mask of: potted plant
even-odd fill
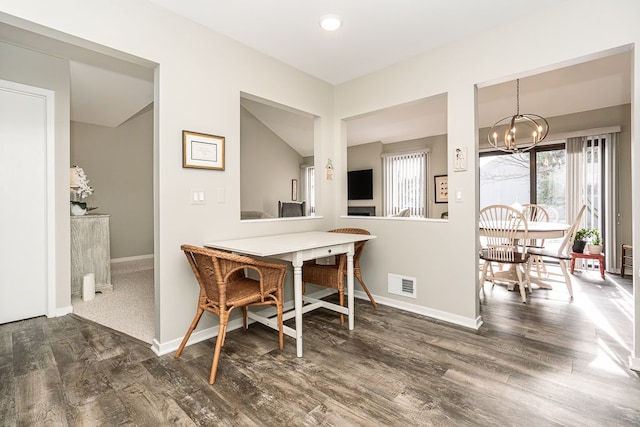
[[[590,228],[583,228],[577,231],[575,237],[574,243],[572,249],[573,252],[580,253],[584,252],[585,246],[589,245],[587,248],[588,252],[594,254],[600,253],[602,250],[600,233],[597,229],[588,227]]]
[[[601,242],[600,232],[596,229],[591,228],[589,234],[589,243],[587,249],[590,254],[600,254],[603,248]]]
[[[70,179],[71,183],[71,194],[70,209],[71,215],[77,216],[86,214],[88,210],[86,202],[82,202],[81,199],[84,199],[93,193],[93,188],[89,186],[89,181],[86,174],[82,168],[74,165],[71,169]]]

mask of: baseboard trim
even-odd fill
[[[57,308],[53,314],[53,315],[46,317],[60,317],[73,313],[73,308],[70,304],[69,306]]]
[[[636,371],[640,372],[640,358],[635,358],[637,357],[630,356],[629,359],[629,368],[635,371]]]
[[[375,295],[373,295],[377,304],[383,305],[415,313],[430,318],[442,321],[467,328],[478,330],[483,323],[480,316],[474,319],[455,315],[449,313]],[[176,351],[185,336],[182,336],[173,340],[162,343],[153,338],[151,349],[156,355],[161,356]],[[199,331],[194,331],[191,336],[186,345],[187,346],[201,342],[217,336],[218,330],[218,325]],[[322,299],[336,292],[334,289],[324,289],[308,294],[311,298]],[[242,318],[237,318],[229,322],[227,329],[231,331],[242,327]],[[364,300],[369,300],[367,294],[362,291],[354,291],[354,297]],[[293,309],[294,301],[287,301],[283,307],[285,311]],[[633,369],[640,370],[640,359],[635,359],[638,367]],[[265,311],[274,309],[266,307]],[[255,323],[251,319],[248,324]]]
[[[375,303],[387,306],[400,309],[425,316],[426,317],[442,321],[467,328],[478,330],[483,323],[480,315],[474,319],[456,315],[446,312],[432,309],[422,306],[380,296],[374,295]],[[354,297],[368,301],[368,297],[364,291],[354,291]]]
[[[185,336],[182,336],[173,340],[163,343],[158,342],[155,338],[153,339],[151,349],[156,355],[161,356],[176,351]],[[199,331],[194,331],[188,341],[186,347],[217,336],[219,328],[217,324],[216,326]],[[317,292],[307,294],[311,297],[319,299],[323,298],[336,292],[331,289],[324,289]],[[238,329],[243,327],[242,318],[237,318],[230,321],[227,327],[227,331]],[[294,307],[294,301],[286,301],[283,307],[284,311],[292,310]],[[270,314],[275,314],[275,308],[266,308],[260,311],[274,311]],[[248,325],[256,321],[249,320]],[[262,315],[269,315],[268,312]]]
[[[154,254],[149,254],[147,255],[142,255],[136,256],[126,257],[111,259],[111,263],[117,263],[130,261],[134,261],[148,259],[152,259],[154,258]]]

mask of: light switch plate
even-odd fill
[[[198,204],[200,205],[205,204],[206,199],[206,195],[204,191],[202,190],[192,190],[191,193],[191,204]]]

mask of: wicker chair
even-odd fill
[[[276,307],[279,332],[279,347],[282,351],[284,346],[283,331],[283,284],[286,273],[286,265],[261,261],[245,256],[210,249],[187,245],[181,245],[200,287],[197,312],[175,355],[176,359],[180,356],[190,336],[196,327],[205,310],[219,316],[219,327],[209,381],[210,385],[214,383],[221,349],[224,344],[229,317],[233,308],[241,308],[243,315],[243,327],[247,330],[247,306],[272,305]],[[247,277],[246,271],[254,271],[258,279]]]
[[[335,263],[330,265],[319,264],[314,260],[306,261],[303,266],[303,293],[307,283],[333,288],[338,291],[340,305],[344,307],[344,280],[347,274],[347,258],[346,254],[341,254],[336,256]],[[359,262],[366,241],[355,242],[353,261],[354,267],[354,277],[358,279],[364,291],[366,292],[373,307],[377,308],[375,301],[363,280]],[[371,234],[366,230],[358,228],[339,228],[341,229],[328,230],[331,232],[357,234]],[[344,315],[340,313],[340,318],[342,325],[344,322]]]

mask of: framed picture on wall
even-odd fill
[[[298,189],[297,190],[298,184],[298,180],[296,179],[292,179],[291,184],[291,200],[293,201],[297,201],[297,197]]]
[[[218,170],[225,170],[224,162],[225,152],[225,138],[221,136],[211,135],[183,130],[183,168],[194,168]]]
[[[439,175],[434,177],[435,185],[435,203],[448,203],[448,175]]]

